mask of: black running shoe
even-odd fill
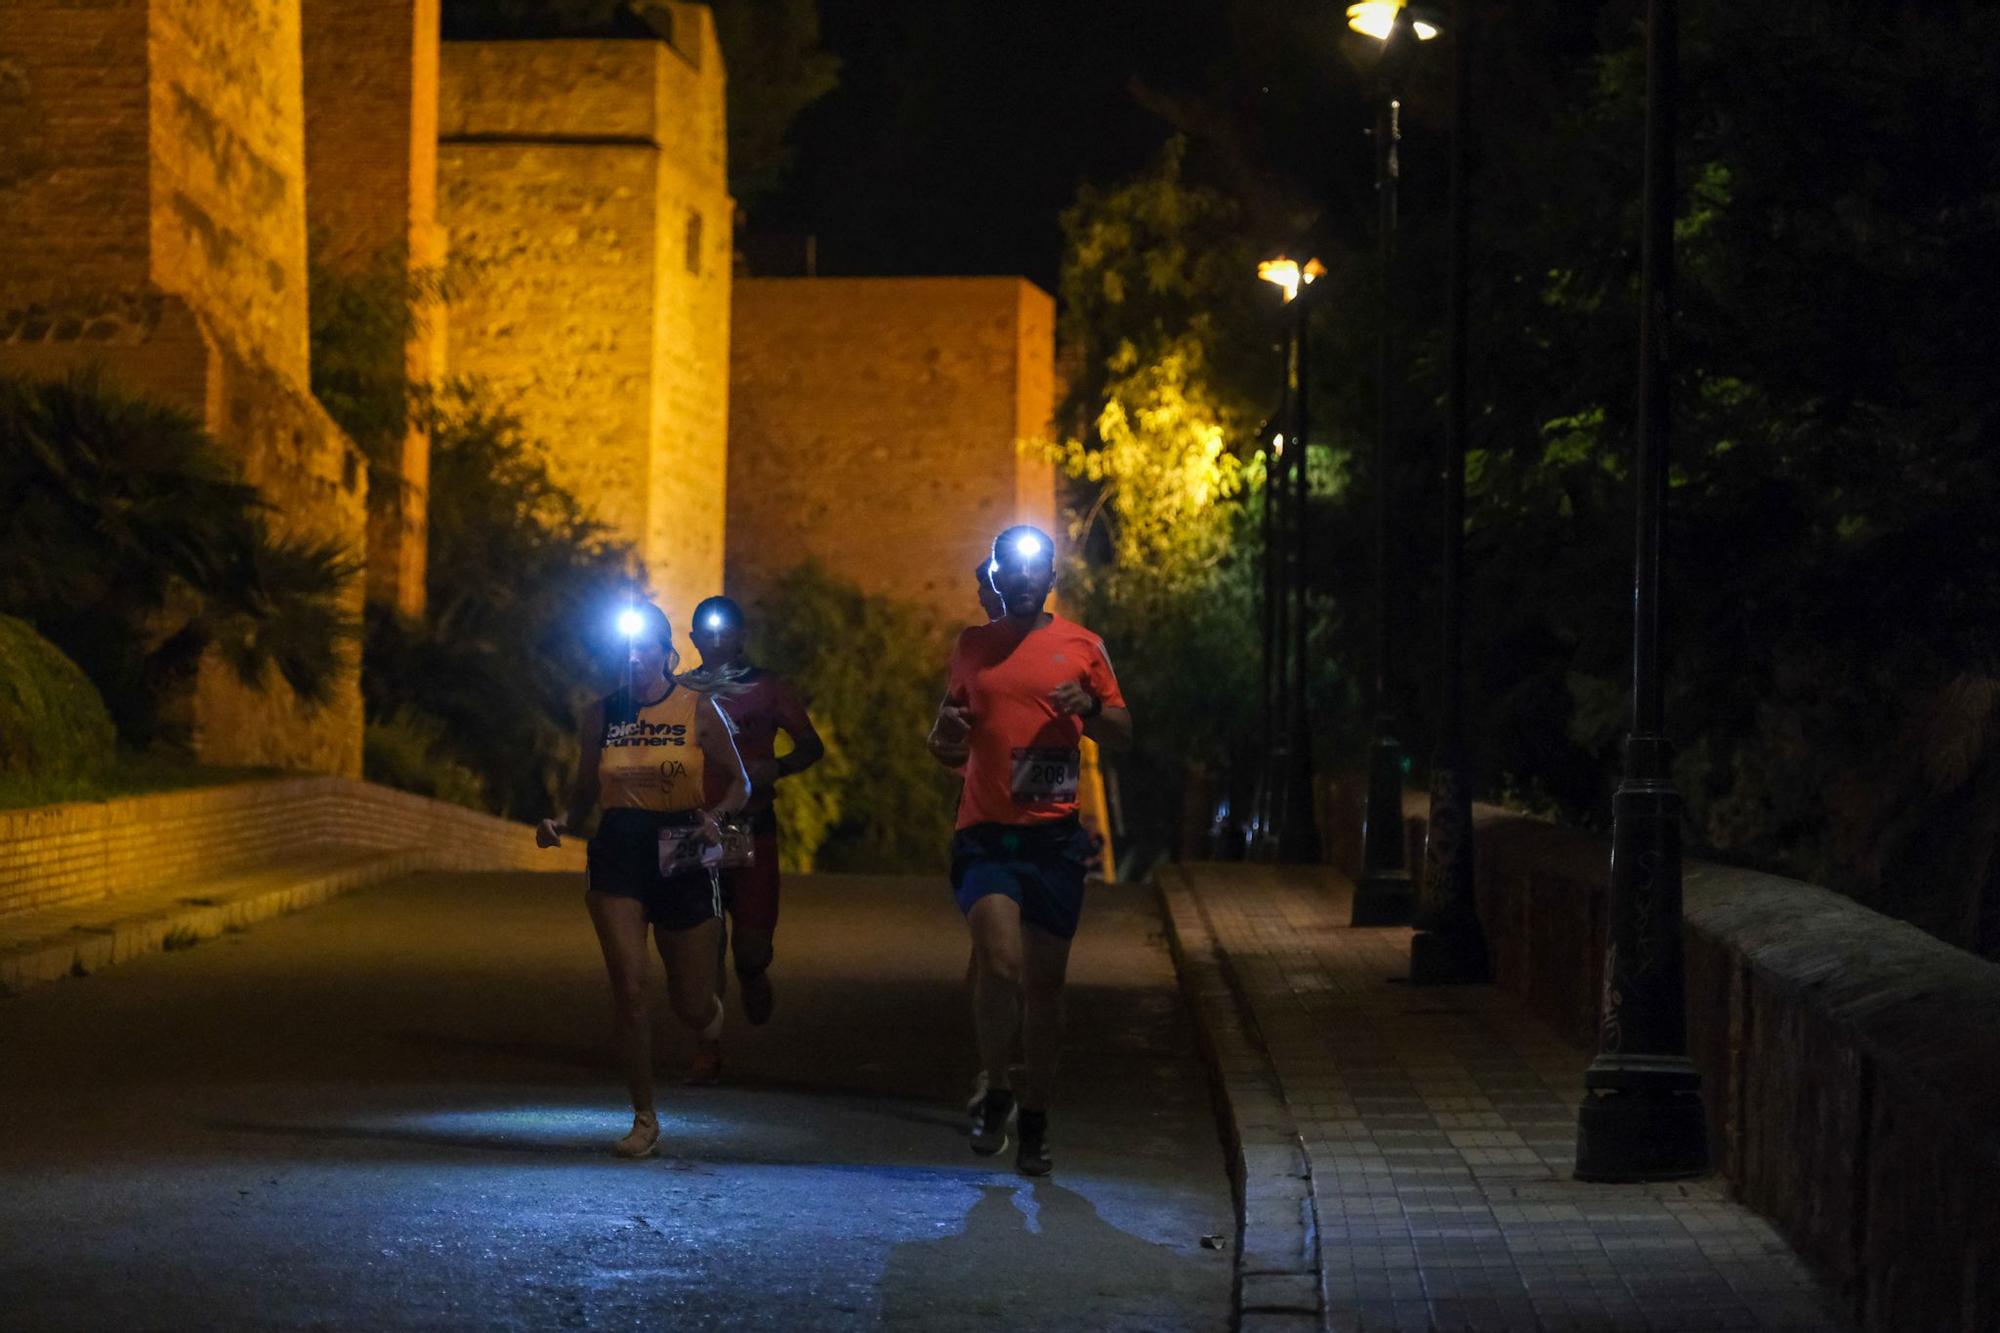
[[[1010,1091],[1002,1089],[988,1092],[973,1126],[971,1137],[971,1148],[977,1155],[992,1156],[1003,1152],[1010,1142],[1009,1130],[1016,1113],[1015,1101]]]
[[[1047,1145],[1047,1113],[1024,1110],[1019,1111],[1018,1120],[1019,1142],[1016,1161],[1017,1169],[1023,1176],[1044,1177],[1051,1173],[1053,1164]]]

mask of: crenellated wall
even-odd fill
[[[472,276],[452,305],[447,358],[453,374],[486,381],[546,447],[551,473],[640,555],[664,607],[679,625],[692,603],[722,587],[733,203],[727,193],[722,60],[705,7],[676,4],[662,7],[672,20],[655,38],[447,42],[441,66],[439,208],[455,257]]]
[[[1017,445],[1048,433],[1054,399],[1053,300],[1024,279],[1002,278],[744,279],[736,287],[730,406],[729,577],[731,588],[747,592],[811,557],[868,591],[918,604],[942,625],[959,625],[978,615],[970,584],[972,566],[1003,526],[1032,521],[1057,535],[1052,466]]]

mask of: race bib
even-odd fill
[[[1027,747],[1012,749],[1012,795],[1017,804],[1075,803],[1080,783],[1080,749],[1059,747]]]
[[[723,840],[715,844],[706,840],[699,825],[664,827],[659,832],[659,873],[663,876],[671,876],[698,869],[736,868],[752,865],[754,858],[754,841],[748,823],[729,820],[722,823]]]

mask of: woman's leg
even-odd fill
[[[722,974],[722,919],[715,917],[685,931],[654,931],[654,941],[660,945],[660,961],[666,964],[666,992],[674,1004],[674,1016],[701,1036],[704,1043],[711,1043],[722,1035],[722,1001],[716,998],[716,983]]]
[[[651,1065],[650,1011],[652,998],[650,962],[646,947],[647,924],[644,905],[637,900],[593,890],[586,893],[586,902],[605,960],[614,1003],[614,1044],[637,1120],[657,1125]]]

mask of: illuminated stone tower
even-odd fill
[[[1034,522],[1058,537],[1053,472],[1049,462],[1016,446],[1050,431],[1055,388],[1053,300],[1020,277],[748,279],[737,282],[730,410],[729,578],[732,589],[751,596],[771,578],[810,558],[864,590],[917,605],[943,626],[977,619],[970,568],[1000,529],[1015,522]]]
[[[721,587],[725,504],[732,202],[727,192],[723,64],[708,10],[696,4],[645,5],[635,36],[444,43],[441,67],[439,213],[469,280],[452,305],[446,358],[452,374],[486,380],[546,448],[552,474],[638,553],[665,608],[680,629],[693,602]]]
[[[278,525],[293,532],[338,540],[358,557],[365,545],[365,469],[358,452],[309,395],[300,7],[297,0],[93,0],[6,0],[0,7],[0,370],[44,376],[95,363],[112,382],[183,407],[203,422],[272,506]],[[215,661],[205,662],[183,706],[199,755],[213,762],[359,772],[362,706],[352,659],[330,705],[306,711],[279,682],[251,691]]]
[[[444,237],[436,222],[439,0],[303,0],[304,97],[306,120],[306,206],[314,261],[349,273],[374,271],[385,264],[402,264],[412,271],[434,269],[444,261]],[[369,488],[368,596],[414,616],[424,609],[429,443],[422,431],[411,427],[396,446],[394,457],[376,463],[378,484]],[[442,369],[444,308],[427,306],[404,351],[404,373],[415,384],[439,379]]]

